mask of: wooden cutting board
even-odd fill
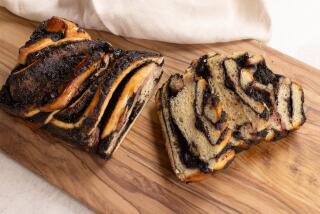
[[[320,74],[318,70],[254,41],[246,41],[209,45],[180,45],[124,38],[97,31],[89,31],[93,37],[110,41],[114,46],[129,49],[152,50],[161,52],[165,57],[165,74],[162,81],[166,80],[170,74],[184,71],[190,61],[210,51],[225,53],[237,50],[246,50],[264,55],[268,64],[275,72],[285,75],[302,84],[305,94],[305,108],[307,121],[301,129],[276,143],[263,143],[240,154],[228,169],[217,173],[204,182],[199,183],[185,184],[178,181],[172,171],[165,148],[157,116],[153,96],[113,158],[107,162],[66,145],[38,130],[32,130],[4,112],[0,110],[0,148],[12,158],[53,184],[62,189],[94,210],[101,213],[248,213],[320,213],[320,87]],[[35,28],[36,23],[19,18],[0,7],[0,84],[1,86],[16,62],[19,47],[24,43]]]

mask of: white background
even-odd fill
[[[53,213],[73,213],[77,214],[88,213],[92,213],[90,210],[67,195],[58,189],[49,184],[41,178],[21,166],[12,160],[0,151],[0,213]],[[267,4],[272,21],[272,37],[268,45],[278,50],[320,69],[320,0],[314,0],[303,1],[293,0],[268,0]]]
[[[270,46],[278,50],[302,61],[319,69],[320,67],[320,24],[319,26],[320,18],[320,0],[266,0],[269,11],[272,21],[272,37],[268,44]]]

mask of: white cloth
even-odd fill
[[[66,18],[75,22],[86,28],[102,30],[108,31],[114,34],[129,37],[163,41],[175,43],[183,43],[187,44],[202,43],[211,43],[251,38],[263,41],[267,41],[270,36],[270,32],[271,22],[265,7],[263,0],[0,0],[0,5],[5,7],[13,13],[31,20],[40,21],[50,18],[52,16],[60,16]]]

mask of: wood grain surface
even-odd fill
[[[102,213],[256,213],[320,213],[320,84],[320,74],[318,70],[254,41],[243,41],[211,45],[180,45],[119,37],[107,33],[90,30],[92,36],[110,41],[114,46],[129,49],[160,51],[165,57],[165,74],[162,81],[166,80],[170,74],[183,71],[192,60],[210,51],[225,53],[237,50],[246,50],[264,55],[268,64],[275,72],[288,76],[302,85],[305,92],[305,108],[307,121],[301,129],[276,143],[262,143],[239,155],[229,168],[217,173],[204,182],[199,183],[185,184],[178,181],[172,171],[164,145],[153,98],[149,102],[127,136],[120,148],[108,162],[104,161],[94,156],[70,147],[38,130],[32,130],[4,112],[0,110],[0,147],[3,151],[23,165],[65,191],[97,212]],[[18,18],[0,7],[0,84],[1,86],[16,63],[19,48],[29,37],[37,23]]]

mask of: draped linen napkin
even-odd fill
[[[0,0],[0,6],[6,7],[10,11],[19,16],[36,21],[42,21],[53,16],[60,16],[75,22],[85,28],[95,29],[107,31],[117,35],[128,37],[162,41],[183,44],[210,43],[230,41],[250,38],[268,42],[270,35],[271,21],[263,0],[151,0]]]

